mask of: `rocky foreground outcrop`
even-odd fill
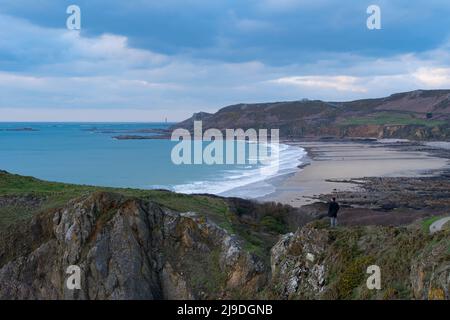
[[[416,228],[371,227],[335,230],[307,226],[294,233],[284,235],[272,250],[271,261],[273,296],[285,299],[450,299],[450,233],[442,233],[436,237],[430,237]],[[367,286],[368,273],[367,268],[374,265],[380,267],[381,283],[381,290],[369,290]]]
[[[0,299],[201,299],[226,298],[237,289],[243,296],[260,288],[265,282],[267,273],[263,263],[256,257],[243,250],[239,241],[221,228],[192,213],[174,213],[150,202],[106,193],[98,193],[73,201],[62,209],[35,217],[27,230],[22,230],[9,239],[9,245],[0,256]],[[81,290],[69,290],[65,284],[69,276],[66,271],[70,265],[79,266],[82,272]]]
[[[291,233],[282,236],[266,257],[257,256],[248,249],[248,244],[204,217],[193,212],[177,213],[144,199],[132,198],[110,193],[97,192],[72,201],[60,209],[44,212],[34,217],[31,223],[2,237],[0,244],[0,299],[394,299],[398,298],[417,299],[450,299],[450,236],[447,230],[430,236],[416,225],[407,228],[387,227],[364,227],[328,229],[324,221],[315,221]],[[382,290],[369,290],[366,286],[366,270],[369,265],[377,265],[381,268]],[[67,267],[77,265],[81,271],[81,290],[70,290],[67,286]]]

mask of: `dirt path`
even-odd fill
[[[438,220],[431,224],[430,229],[430,233],[432,234],[441,230],[444,225],[449,221],[450,221],[450,217],[446,217]]]

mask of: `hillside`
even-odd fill
[[[361,100],[346,102],[332,102],[304,100],[299,101],[252,104],[240,104],[226,107],[213,114],[203,112],[195,114],[190,118],[174,126],[173,128],[185,128],[192,130],[194,120],[203,120],[203,129],[214,128],[222,130],[229,128],[280,128],[280,135],[284,138],[327,137],[361,137],[384,138],[405,138],[419,140],[450,140],[450,90],[419,90],[411,92],[394,94],[385,98]]]
[[[449,299],[448,262],[450,258],[448,229],[431,235],[420,223],[396,227],[367,226],[343,227],[333,230],[327,229],[327,222],[306,214],[292,211],[289,207],[271,204],[256,204],[245,200],[203,196],[186,196],[163,191],[144,191],[125,189],[107,189],[46,182],[31,178],[0,172],[0,299],[399,299]],[[383,286],[381,290],[369,291],[366,286],[366,267],[373,264],[379,265],[382,270]],[[81,289],[73,291],[66,288],[66,267],[77,264],[82,270]]]

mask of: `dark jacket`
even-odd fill
[[[340,207],[338,203],[334,201],[331,201],[329,205],[328,216],[336,218],[337,216],[338,210],[339,212]]]

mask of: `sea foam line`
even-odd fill
[[[279,159],[274,160],[262,167],[268,168],[278,166],[278,170],[272,170],[273,174],[269,175],[261,175],[261,167],[257,167],[250,169],[239,169],[227,170],[221,179],[205,180],[176,185],[171,187],[172,190],[179,193],[192,194],[200,194],[205,193],[218,195],[222,195],[226,193],[227,196],[243,196],[242,192],[237,191],[237,189],[242,189],[247,186],[270,180],[271,179],[280,176],[295,172],[303,162],[302,160],[307,154],[304,148],[283,144],[279,144],[275,146],[279,151]],[[261,190],[259,194],[254,194],[249,198],[254,198],[267,195],[267,191]],[[235,194],[232,190],[236,190]]]

